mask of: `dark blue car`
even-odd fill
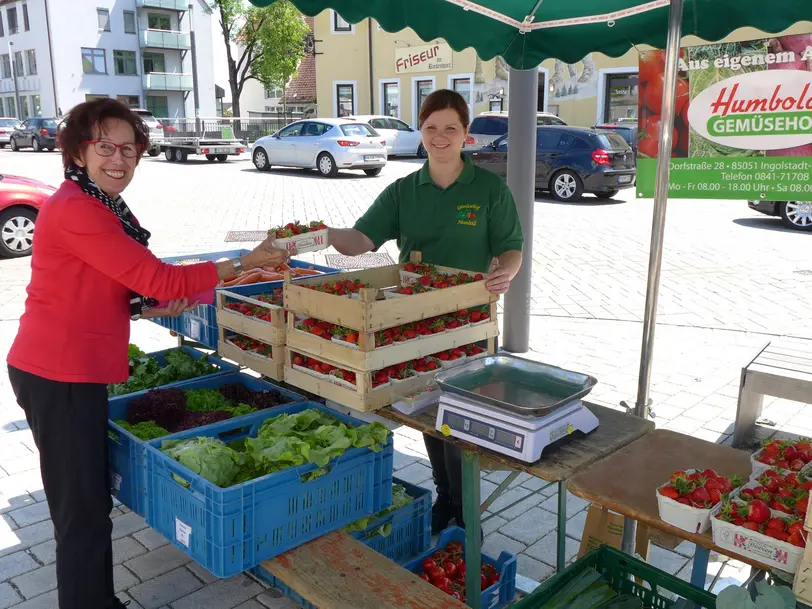
[[[547,191],[558,201],[578,201],[586,191],[602,199],[612,198],[621,189],[634,187],[636,178],[635,155],[623,137],[614,132],[567,126],[538,126],[537,132],[536,175],[536,189]],[[479,148],[464,148],[463,152],[470,155],[475,164],[494,172],[506,179],[507,169],[508,136],[503,136],[489,145]]]

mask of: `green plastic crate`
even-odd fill
[[[540,609],[563,587],[586,569],[595,568],[617,593],[632,594],[641,598],[646,609],[671,609],[676,603],[660,593],[665,590],[693,602],[706,609],[716,609],[716,595],[699,589],[659,569],[608,546],[603,545],[577,561],[563,571],[542,584],[532,594],[511,606],[511,609]],[[633,576],[643,582],[639,584],[628,576]]]

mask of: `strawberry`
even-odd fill
[[[759,524],[764,523],[771,518],[770,509],[767,504],[760,500],[756,499],[748,503],[746,516],[749,521]]]
[[[477,323],[481,321],[482,321],[482,312],[474,310],[470,312],[470,316],[469,316],[471,324],[472,323]]]
[[[436,361],[432,360],[427,363],[427,368],[430,372],[431,371],[437,370],[440,366],[439,365]]]
[[[691,505],[691,504],[690,500],[686,497],[679,497],[676,501],[685,505]]]
[[[410,262],[405,265],[404,268],[405,271],[410,273],[414,273],[416,272],[416,268],[414,264]]]
[[[375,380],[379,382],[380,383],[384,383],[388,382],[389,378],[389,375],[384,370],[380,370],[375,372]]]
[[[323,338],[327,337],[327,333],[325,329],[320,326],[316,326],[311,328],[311,333],[316,336]]]
[[[345,340],[356,345],[359,339],[358,333],[354,332],[351,332],[346,335]]]
[[[793,521],[788,525],[787,530],[788,533],[791,534],[802,531],[803,529],[803,523],[800,521]]]
[[[417,333],[413,328],[410,327],[405,329],[404,328],[403,335],[406,340],[411,340],[416,338],[417,337]]]
[[[292,363],[293,365],[302,367],[304,364],[304,359],[301,355],[295,354],[292,359]]]
[[[801,531],[797,531],[792,533],[787,537],[786,541],[791,544],[798,547],[806,547],[806,542]]]
[[[411,287],[407,286],[402,288],[398,292],[405,295],[413,295],[414,291]]]
[[[704,487],[710,491],[711,489],[722,490],[724,487],[723,483],[718,479],[714,477],[708,477],[705,483]]]
[[[770,505],[770,508],[775,511],[779,511],[784,513],[791,514],[793,513],[793,509],[787,506],[782,500],[774,499]]]
[[[786,531],[786,523],[783,519],[779,518],[771,518],[767,523],[767,529],[775,529],[781,531]]]
[[[788,537],[788,534],[782,531],[774,529],[768,528],[763,532],[767,536],[776,539],[780,541],[787,541]]]
[[[720,502],[722,499],[722,493],[719,489],[713,488],[708,491],[711,502],[715,504]]]
[[[806,515],[808,508],[809,496],[807,495],[797,500],[794,507],[797,512]]]
[[[707,489],[700,486],[692,491],[689,496],[691,501],[696,504],[705,504],[711,502],[711,498],[709,493]]]
[[[435,334],[441,333],[445,331],[445,322],[441,319],[438,318],[429,325],[429,327],[432,333]]]
[[[473,278],[475,282],[482,281],[484,278],[482,274],[478,273],[477,273]]]
[[[675,500],[679,498],[680,494],[673,486],[668,485],[660,488],[660,494],[671,499]]]
[[[759,532],[759,527],[758,523],[751,521],[745,521],[741,526],[746,529]]]
[[[790,465],[790,469],[794,471],[799,471],[804,467],[806,463],[801,459],[797,458],[791,462]]]
[[[418,280],[421,285],[426,286],[430,286],[432,282],[430,276],[426,275],[422,276],[418,279]]]

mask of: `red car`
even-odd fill
[[[56,192],[55,188],[39,181],[22,177],[0,174],[0,257],[20,257],[30,255],[33,247],[33,240],[36,217],[41,206],[50,196]]]

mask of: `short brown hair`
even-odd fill
[[[464,128],[468,128],[470,121],[468,105],[464,98],[458,92],[447,89],[440,89],[427,96],[420,109],[419,116],[419,123],[422,125],[428,118],[434,112],[446,109],[452,109],[456,111]]]
[[[135,139],[134,143],[138,146],[142,154],[146,151],[149,145],[149,129],[141,118],[128,107],[117,100],[106,98],[84,102],[71,109],[68,116],[60,126],[58,137],[58,144],[61,150],[63,165],[66,169],[74,164],[74,160],[80,156],[86,142],[94,139],[94,128],[101,130],[103,125],[107,120],[116,119],[124,121],[132,127]]]

